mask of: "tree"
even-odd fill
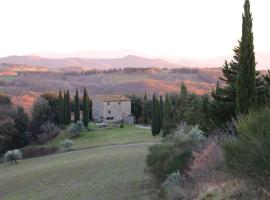
[[[67,120],[68,122],[67,117],[67,96],[66,91],[64,91],[63,106],[63,114],[64,124],[67,125]]]
[[[252,15],[250,11],[250,4],[249,0],[245,0],[244,9],[244,13],[242,17],[242,36],[240,46],[240,56],[239,67],[237,75],[236,96],[236,114],[240,113],[245,114],[252,108],[256,107],[257,105],[256,79],[256,73],[255,66],[256,68],[255,57],[253,40],[252,23]]]
[[[162,134],[163,132],[163,137],[164,137],[169,134],[170,134],[172,129],[175,128],[173,120],[172,106],[169,95],[167,94],[165,95],[164,112],[164,117],[162,126],[163,128]]]
[[[67,90],[66,97],[66,119],[67,121],[66,122],[68,126],[71,122],[71,103],[69,90]]]
[[[59,123],[58,114],[59,100],[59,96],[55,93],[48,92],[41,95],[41,97],[42,97],[48,101],[48,105],[50,106],[50,112],[48,114],[49,121],[50,121],[56,124]]]
[[[148,121],[151,116],[151,101],[148,101],[147,96],[147,94],[146,91],[144,96],[143,103],[143,111],[142,115],[143,115],[144,124],[147,125],[148,123]]]
[[[185,120],[185,116],[188,108],[188,92],[185,84],[182,82],[180,86],[180,93],[178,97],[177,98],[175,103],[176,103],[175,107],[176,111],[176,115],[175,118],[180,121],[184,121]]]
[[[132,114],[135,118],[135,123],[138,123],[138,119],[142,116],[143,106],[143,104],[141,98],[137,96],[133,95],[130,97],[131,101],[131,110]]]
[[[34,103],[32,109],[32,115],[31,128],[33,136],[36,139],[37,134],[39,134],[41,130],[40,127],[41,129],[42,124],[43,124],[48,121],[49,121],[48,113],[50,112],[50,106],[48,105],[48,101],[42,97],[38,97]]]
[[[28,140],[26,135],[27,129],[28,131],[29,122],[29,118],[25,111],[23,107],[19,106],[16,111],[16,114],[14,118],[15,126],[18,132],[19,133],[15,135],[13,139],[15,148],[20,148],[28,144]]]
[[[83,100],[83,122],[85,127],[88,127],[89,121],[89,99],[86,89],[84,89]]]
[[[160,131],[159,128],[159,113],[158,102],[156,98],[156,96],[157,95],[153,94],[152,105],[152,110],[151,115],[152,113],[152,120],[151,125],[152,135],[154,136],[158,135]]]
[[[62,92],[63,91],[59,90],[58,101],[58,119],[59,123],[63,125],[64,123],[65,125],[65,114],[64,105],[64,101],[63,97]]]
[[[159,103],[160,109],[160,120],[159,125],[160,123],[160,129],[162,129],[163,122],[164,118],[164,108],[163,97],[164,96],[160,95],[160,99]]]
[[[10,117],[5,117],[4,119],[0,119],[0,154],[5,153],[7,150],[12,149],[14,148],[13,141],[13,137],[18,134],[18,132],[16,128],[15,129],[15,124],[14,119],[13,119]]]
[[[74,121],[76,124],[78,120],[79,122],[80,118],[80,109],[79,94],[77,88],[76,91],[75,98],[74,102],[75,100],[74,107]]]

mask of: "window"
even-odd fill
[[[106,120],[113,120],[115,118],[111,117],[106,117]]]
[[[110,105],[110,102],[107,102],[107,105]]]
[[[111,110],[110,111],[109,109],[108,114],[111,114]]]
[[[118,105],[121,105],[121,102],[118,102]]]

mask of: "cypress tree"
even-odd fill
[[[67,124],[68,126],[71,122],[71,106],[70,95],[69,90],[67,90],[66,97],[66,107],[67,105],[66,114]]]
[[[163,97],[164,96],[160,95],[160,99],[159,103],[160,107],[160,120],[159,125],[160,123],[160,129],[162,129],[163,122],[164,118],[164,108]]]
[[[159,131],[158,133],[158,126],[159,120],[158,122],[158,117],[157,102],[155,93],[153,94],[152,105],[152,110],[151,115],[152,115],[151,119],[152,117],[151,125],[152,135],[154,136],[158,135]]]
[[[63,109],[63,120],[65,125],[69,124],[68,123],[67,114],[67,94],[65,90],[64,93],[63,106],[62,111]]]
[[[163,137],[164,137],[170,133],[173,128],[173,124],[174,124],[173,122],[172,107],[170,99],[168,94],[165,95],[164,112],[164,117],[162,126],[163,128]]]
[[[146,125],[148,122],[147,107],[147,93],[145,92],[143,103],[143,114],[144,124]]]
[[[84,89],[83,100],[83,122],[85,127],[88,127],[89,121],[89,99],[86,89]]]
[[[80,110],[79,95],[77,88],[76,91],[74,102],[74,122],[77,123],[77,121],[81,120],[80,119]]]
[[[244,13],[242,16],[242,36],[240,46],[240,56],[239,67],[237,75],[236,96],[236,113],[240,113],[245,114],[252,108],[256,107],[257,105],[256,79],[256,73],[255,66],[256,68],[255,57],[253,40],[252,23],[252,15],[250,11],[250,4],[249,0],[245,0],[244,9]]]
[[[158,99],[156,99],[156,117],[157,131],[157,135],[160,133],[161,129],[161,122],[160,124],[161,120],[161,116],[160,103]]]
[[[65,123],[64,120],[64,112],[63,99],[63,95],[61,90],[59,90],[58,101],[58,118],[59,124],[63,124]]]

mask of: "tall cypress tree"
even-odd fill
[[[85,127],[88,127],[89,121],[89,99],[86,89],[84,89],[83,100],[83,122]]]
[[[58,101],[58,118],[59,124],[63,124],[65,123],[64,116],[64,112],[63,99],[63,95],[61,90],[59,90]]]
[[[169,134],[174,127],[173,116],[172,110],[172,106],[169,95],[167,94],[165,95],[164,112],[164,116],[162,128],[163,128],[163,137],[164,137]]]
[[[255,57],[253,40],[252,23],[252,15],[250,9],[250,4],[249,0],[245,0],[244,9],[244,13],[242,17],[242,36],[240,46],[240,56],[239,67],[237,75],[236,96],[236,113],[240,113],[244,114],[248,112],[252,108],[256,107],[257,105],[256,79],[256,73],[255,66],[256,68]]]
[[[66,116],[67,121],[67,125],[69,125],[71,122],[71,106],[70,95],[69,90],[67,90],[66,97],[66,107],[67,105],[66,109],[67,107],[66,112],[66,114],[67,118]]]
[[[157,97],[156,102],[156,117],[157,131],[157,136],[159,134],[161,130],[161,126],[162,126],[160,122],[161,122],[161,116],[160,103]]]
[[[67,94],[65,90],[64,93],[63,106],[62,111],[63,109],[63,120],[65,125],[69,124],[68,123],[67,114]]]
[[[160,125],[161,130],[162,128],[164,116],[164,108],[163,97],[164,96],[160,95],[160,99],[159,103],[160,107],[160,121],[159,123]]]
[[[148,122],[147,107],[147,93],[145,92],[143,103],[143,114],[144,124],[146,125]]]
[[[158,117],[157,102],[155,93],[153,94],[152,105],[152,113],[151,111],[152,116],[151,119],[152,117],[151,125],[152,135],[154,136],[158,135],[159,132],[158,131],[159,127],[158,129],[158,122],[159,124]]]
[[[79,95],[77,88],[76,91],[74,102],[74,122],[77,123],[77,121],[81,120],[80,119],[80,110]]]

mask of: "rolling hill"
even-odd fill
[[[100,69],[113,68],[141,67],[145,68],[150,67],[177,67],[178,65],[166,61],[161,59],[154,59],[136,56],[132,55],[130,55],[120,58],[103,59],[81,58],[45,58],[38,56],[12,56],[0,58],[0,63],[2,66],[11,65],[26,65],[33,66],[46,67],[52,69],[72,67],[76,67],[86,69],[96,68]]]

